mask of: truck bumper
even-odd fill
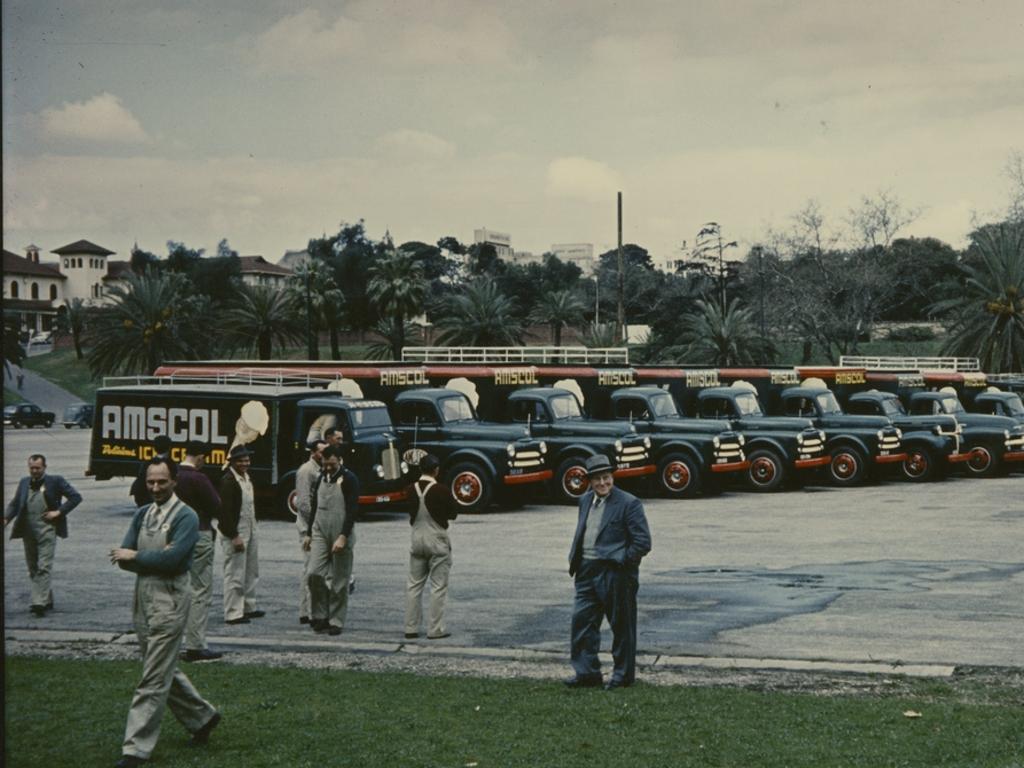
[[[801,470],[812,469],[828,466],[831,461],[831,457],[827,455],[822,455],[824,456],[810,459],[799,459],[794,462],[794,467]]]
[[[971,457],[971,453],[959,453],[951,454],[947,456],[947,462],[953,464],[962,463],[970,461]]]
[[[738,462],[715,464],[710,465],[710,468],[713,473],[722,473],[744,471],[750,468],[750,462],[745,460],[744,461]]]
[[[908,456],[905,452],[876,456],[874,460],[876,464],[881,464],[902,463],[907,460]]]
[[[614,470],[613,475],[616,478],[621,478],[634,477],[655,474],[657,470],[656,466],[652,465],[643,465],[645,466],[623,468]]]
[[[369,505],[386,504],[408,499],[408,493],[405,489],[373,495],[363,495],[359,496],[358,503],[361,505]]]
[[[1003,454],[1002,460],[1008,462],[1024,462],[1024,450],[1020,451],[1013,451]]]
[[[543,470],[543,471],[527,473],[516,475],[506,475],[503,479],[503,484],[508,485],[514,485],[545,482],[553,477],[553,470]]]

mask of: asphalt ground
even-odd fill
[[[846,491],[816,486],[774,494],[729,492],[710,498],[685,501],[646,500],[654,545],[641,570],[638,645],[645,663],[860,670],[951,670],[953,666],[1024,668],[1024,495],[1021,475],[988,480],[953,479],[920,486],[891,481]],[[537,659],[566,662],[573,590],[565,559],[577,515],[567,506],[531,505],[458,518],[452,529],[454,560],[447,617],[451,638],[407,644],[402,638],[409,527],[404,513],[384,510],[357,525],[355,552],[356,587],[343,636],[326,640],[298,623],[299,547],[294,523],[267,520],[260,524],[260,605],[268,615],[246,626],[225,626],[221,611],[222,552],[218,551],[210,637],[211,646],[239,653],[260,648],[261,654],[344,651],[384,655],[398,651],[435,658],[486,657],[500,665]],[[20,542],[4,540],[4,619],[7,648],[48,638],[116,645],[130,639],[133,577],[109,564],[107,553],[120,542],[132,514],[128,479],[99,482],[85,476],[89,432],[59,429],[4,430],[4,503],[11,499],[30,452],[45,453],[51,472],[65,475],[85,497],[69,518],[70,538],[59,541],[54,572],[55,610],[42,619],[29,614],[27,577]]]

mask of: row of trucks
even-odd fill
[[[897,474],[912,482],[939,479],[952,470],[985,477],[1024,465],[1024,412],[1015,378],[991,387],[982,375],[873,372],[861,368],[713,369],[613,364],[426,362],[415,363],[195,361],[163,364],[151,377],[110,382],[98,391],[89,472],[96,477],[134,476],[140,463],[150,457],[155,436],[166,433],[173,442],[172,456],[180,459],[188,440],[202,440],[212,447],[209,464],[219,466],[232,446],[243,442],[254,451],[252,471],[264,515],[292,510],[295,469],[307,458],[307,443],[331,426],[342,432],[347,464],[360,478],[362,505],[388,505],[403,502],[420,457],[431,452],[442,461],[442,478],[463,510],[479,512],[495,501],[515,501],[527,493],[571,502],[587,491],[585,460],[600,453],[610,458],[618,478],[638,492],[683,498],[733,487],[769,492],[795,483],[827,481],[838,486],[856,485],[877,476]]]

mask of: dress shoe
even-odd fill
[[[207,744],[209,739],[210,734],[214,728],[216,728],[221,721],[222,717],[219,712],[215,712],[209,720],[201,727],[192,734],[189,745],[194,746],[199,746]]]
[[[247,624],[252,623],[250,619],[244,616],[239,618],[225,620],[225,624],[230,625],[234,625]]]
[[[419,634],[414,632],[415,633],[411,633],[407,632],[404,635],[405,639],[417,639],[419,638]]]
[[[328,625],[327,630],[327,634],[332,636],[336,636],[342,634],[342,627],[337,626],[333,625]]]
[[[428,635],[427,638],[429,640],[434,640],[447,638],[451,636],[451,632],[445,632],[435,635]]]
[[[132,755],[124,754],[115,764],[115,768],[134,768],[146,764],[148,760]]]
[[[595,676],[575,676],[564,681],[564,685],[569,688],[597,688],[602,686],[602,678],[599,675]]]
[[[308,625],[310,622],[310,618],[304,615],[299,617],[299,621],[300,625]]]
[[[314,632],[321,634],[327,632],[329,625],[328,620],[320,619],[311,619],[310,625]]]
[[[629,687],[630,684],[618,679],[612,678],[604,685],[604,689],[609,691],[621,688]]]
[[[188,662],[198,662],[215,660],[222,658],[223,654],[209,649],[186,649],[183,655],[183,659]]]
[[[31,605],[30,610],[32,614],[38,617],[44,616],[46,612],[46,607],[42,605]]]
[[[244,613],[244,617],[250,619],[261,618],[266,615],[265,611],[261,610],[257,610]]]
[[[349,595],[353,594],[356,588],[356,581],[353,577],[349,582],[348,589]]]

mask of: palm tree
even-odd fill
[[[81,360],[84,356],[81,344],[86,328],[89,311],[82,298],[75,298],[58,309],[57,321],[57,329],[59,333],[71,334],[77,359]]]
[[[731,366],[755,363],[762,353],[762,346],[753,312],[748,308],[741,305],[739,299],[731,299],[724,310],[719,301],[696,300],[695,310],[687,315],[683,334],[680,340],[683,343],[670,351],[681,358],[680,362],[692,362],[722,366]]]
[[[530,319],[534,322],[548,324],[551,329],[553,345],[560,348],[563,328],[577,326],[582,318],[585,307],[575,291],[565,289],[549,291],[541,300],[530,315]]]
[[[301,341],[305,332],[297,317],[298,313],[292,294],[286,291],[279,291],[266,286],[253,286],[238,284],[236,296],[221,315],[224,339],[229,348],[255,349],[260,360],[268,360],[272,358],[274,344],[283,347]]]
[[[406,319],[418,313],[422,309],[429,285],[423,275],[422,265],[404,251],[391,249],[370,268],[367,292],[379,315],[388,321],[394,340],[395,359],[399,358],[405,343],[405,333]]]
[[[606,323],[600,323],[592,322],[586,329],[583,335],[583,342],[586,347],[591,348],[607,348],[619,346],[621,341],[617,333],[616,323],[612,322]]]
[[[295,305],[299,310],[304,330],[308,330],[310,338],[307,338],[307,354],[310,359],[319,359],[318,337],[320,328],[325,327],[329,330],[332,359],[340,359],[340,344],[339,331],[345,303],[344,294],[338,287],[329,265],[321,259],[314,258],[296,269],[288,288]]]
[[[475,346],[510,346],[522,343],[523,330],[521,324],[516,320],[513,302],[501,293],[491,278],[479,278],[468,283],[462,293],[452,295],[448,300],[443,317],[439,319],[437,325],[443,330],[438,339],[439,344]]]
[[[418,344],[422,342],[422,328],[406,321],[402,330],[396,329],[394,320],[385,319],[378,322],[374,329],[374,333],[381,337],[382,341],[373,342],[368,346],[367,357],[372,360],[401,360],[401,352],[406,343]]]
[[[164,359],[195,359],[209,342],[210,335],[206,327],[208,302],[192,295],[191,285],[184,275],[159,273],[153,269],[146,269],[141,275],[127,274],[125,284],[112,286],[109,291],[110,302],[90,310],[89,325],[93,345],[86,356],[93,375],[122,373],[143,374],[152,372]]]
[[[974,242],[977,261],[960,265],[967,279],[959,296],[934,303],[930,308],[933,315],[948,317],[951,321],[949,336],[941,351],[943,355],[978,357],[984,370],[995,373],[1024,370],[1024,224],[1003,223],[981,229],[975,233]]]

